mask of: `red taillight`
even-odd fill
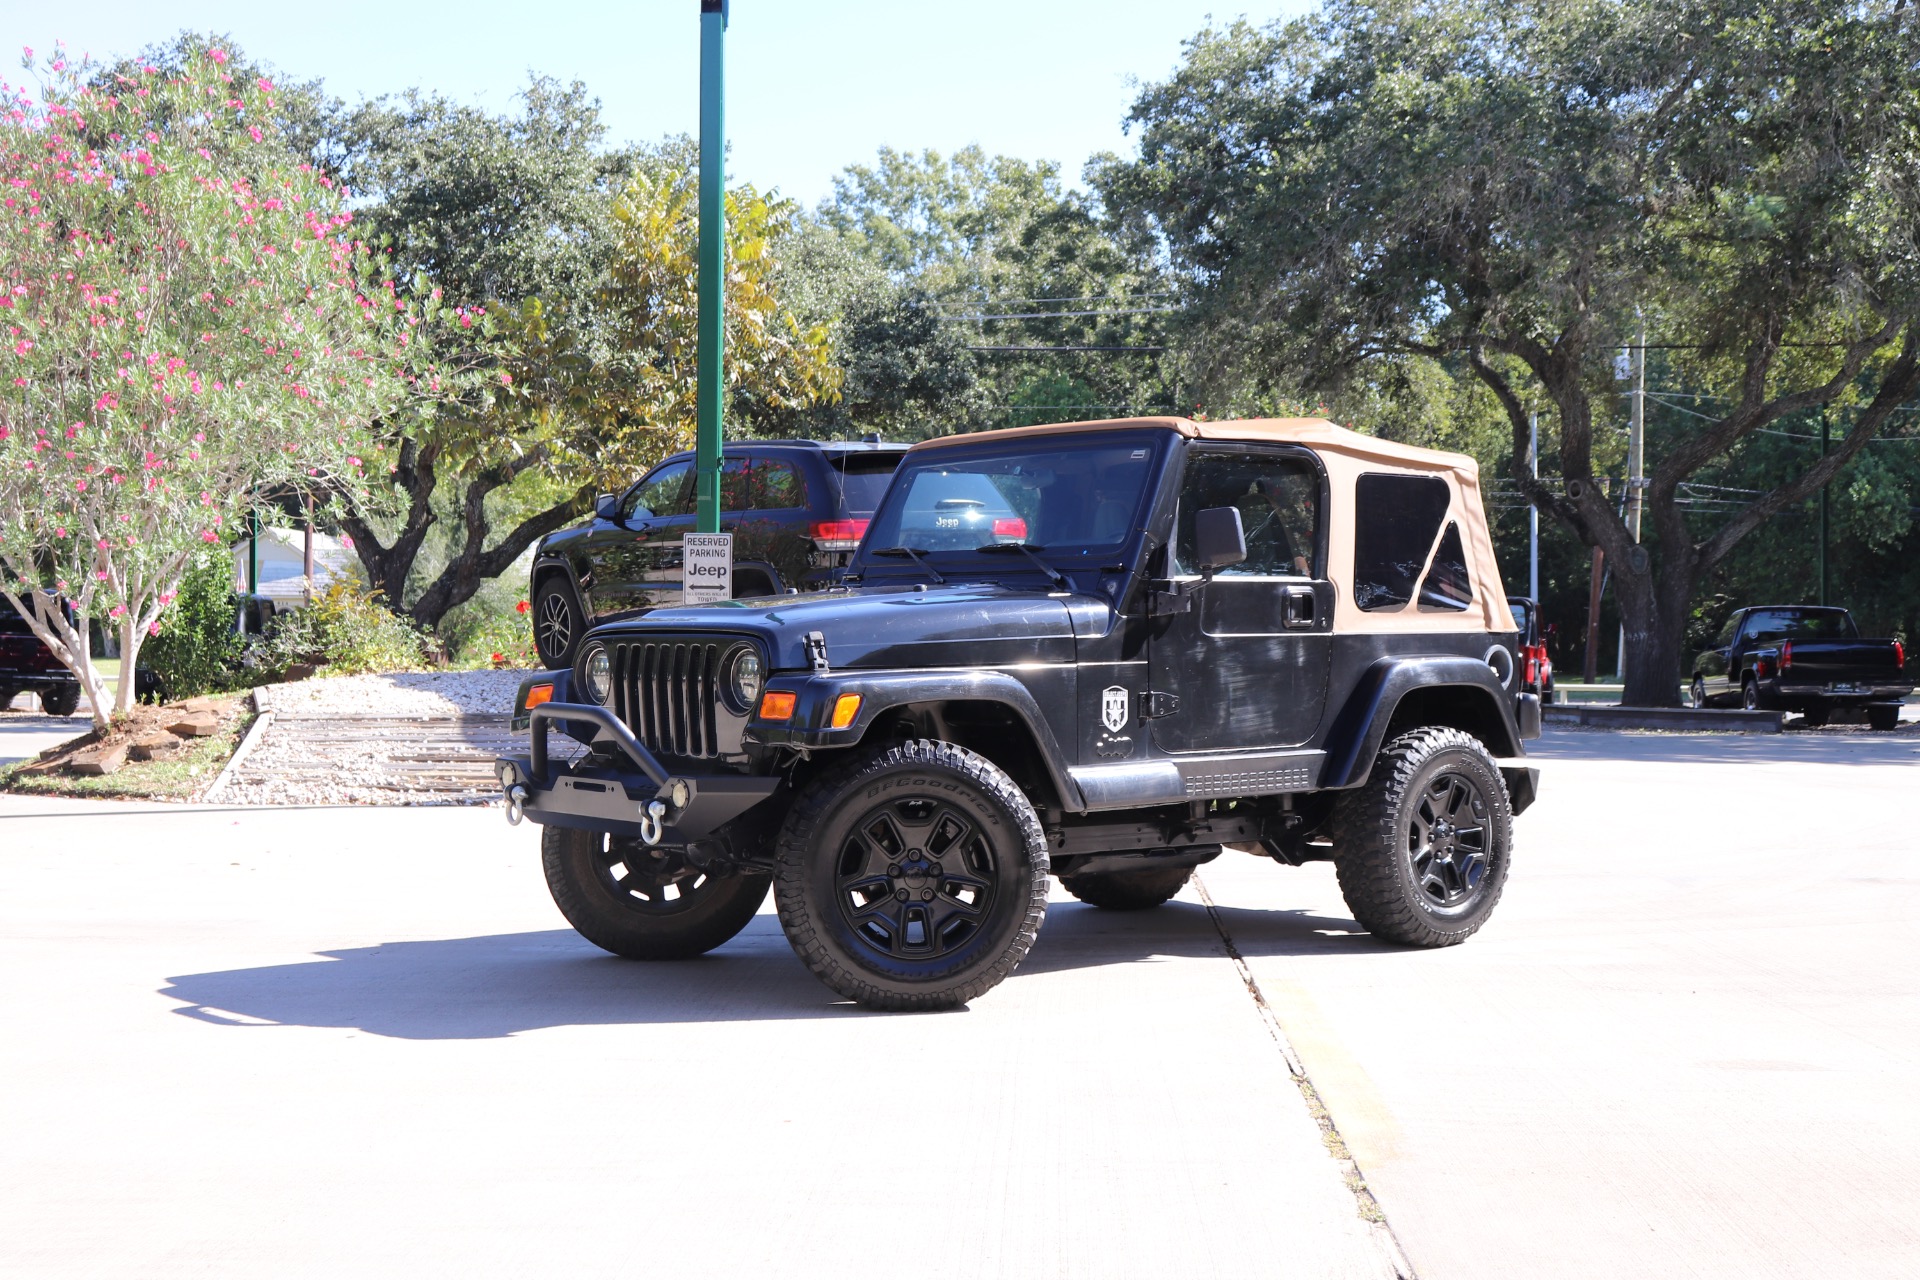
[[[1756,676],[1762,679],[1769,678],[1772,674],[1772,663],[1766,658],[1762,657],[1756,661]]]
[[[871,522],[863,519],[842,520],[814,522],[811,528],[811,536],[821,550],[851,550],[856,548]]]
[[[1898,639],[1893,642],[1896,661],[1896,669],[1903,669],[1904,665],[1904,649],[1903,645]]]
[[[1782,672],[1792,667],[1792,646],[1791,641],[1785,641],[1782,646],[1780,662]]]
[[[1027,525],[1025,519],[1019,517],[995,518],[991,526],[994,538],[1002,538],[1019,541],[1025,541],[1027,537]]]

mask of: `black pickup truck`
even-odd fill
[[[79,705],[81,694],[79,682],[32,631],[29,625],[4,597],[0,595],[0,711],[7,709],[22,691],[37,694],[45,714],[62,717],[72,715]],[[62,601],[61,605],[70,622],[74,619],[71,608]]]
[[[1812,727],[1826,724],[1837,709],[1863,708],[1872,729],[1889,731],[1897,725],[1901,703],[1915,687],[1904,671],[1904,647],[1898,639],[1863,639],[1846,609],[1808,606],[1766,606],[1743,609],[1733,614],[1713,646],[1695,659],[1691,687],[1693,703],[1700,707],[1735,703],[1748,709],[1798,711]]]

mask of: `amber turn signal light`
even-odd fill
[[[842,694],[836,699],[830,723],[832,729],[843,729],[851,725],[857,716],[862,702],[862,694]]]
[[[550,684],[534,685],[528,692],[524,709],[529,710],[552,701],[554,692],[554,685]]]
[[[771,721],[782,721],[791,719],[794,712],[797,697],[796,693],[785,691],[770,691],[764,694],[759,705],[758,718]]]

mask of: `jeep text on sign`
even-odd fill
[[[683,559],[682,600],[686,606],[731,600],[732,538],[731,533],[689,534],[684,538]]]

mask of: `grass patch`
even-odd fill
[[[22,794],[98,799],[140,799],[190,801],[202,794],[212,783],[256,717],[251,710],[242,710],[241,714],[223,724],[219,731],[205,738],[187,740],[177,753],[166,759],[146,761],[129,760],[117,773],[103,776],[77,776],[63,772],[43,772],[34,770],[37,761],[23,761],[0,768],[0,791]]]

